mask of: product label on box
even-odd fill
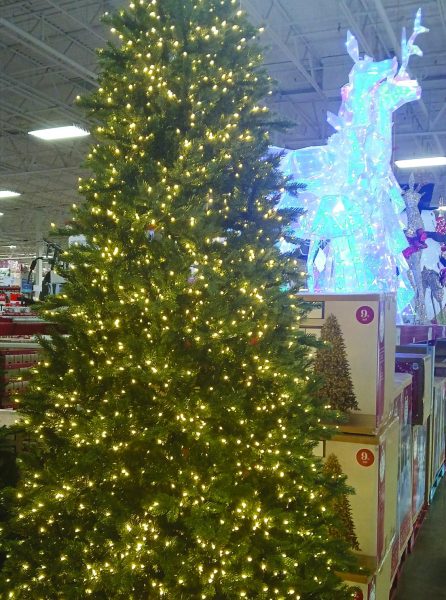
[[[375,460],[373,452],[368,449],[360,449],[357,453],[356,455],[356,459],[359,464],[364,467],[369,467],[373,465]]]
[[[372,307],[365,305],[360,307],[359,307],[356,312],[356,318],[359,323],[364,324],[370,324],[374,319],[374,311]]]

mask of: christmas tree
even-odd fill
[[[248,23],[235,0],[140,0],[109,19],[119,42],[101,52],[100,88],[84,102],[98,124],[94,132],[97,139],[86,162],[94,174],[79,185],[86,200],[75,214],[76,229],[85,234],[87,245],[71,249],[64,258],[70,266],[63,295],[46,300],[41,313],[58,326],[50,343],[43,341],[46,353],[20,409],[34,441],[34,452],[24,455],[14,517],[3,530],[8,557],[0,579],[0,588],[7,598],[181,599],[288,598],[332,600],[352,597],[334,575],[351,561],[348,546],[329,536],[335,519],[326,504],[345,491],[342,481],[333,487],[312,451],[317,441],[327,436],[325,402],[311,397],[307,347],[299,341],[298,320],[303,313],[294,295],[297,287],[293,261],[280,257],[275,245],[281,234],[281,222],[275,208],[283,182],[276,158],[267,158],[268,130],[273,120],[260,102],[271,86],[256,42],[257,30]]]
[[[333,536],[348,542],[352,549],[356,550],[360,550],[359,544],[356,536],[355,529],[352,517],[350,503],[347,494],[343,495],[337,496],[332,500],[332,507],[333,511],[338,517],[339,522],[334,527],[331,532]],[[338,485],[339,481],[345,482],[345,477],[340,464],[335,454],[330,454],[327,458],[324,467],[325,472],[331,479],[334,485]]]
[[[322,381],[319,391],[319,395],[332,408],[343,412],[347,412],[358,408],[350,373],[350,368],[346,354],[345,345],[341,329],[336,317],[330,313],[321,329],[321,338],[322,344],[317,351],[314,364],[314,372]]]

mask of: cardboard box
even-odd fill
[[[426,342],[432,339],[433,334],[433,330],[432,325],[397,325],[397,344],[409,344],[417,342]]]
[[[397,536],[398,540],[396,557],[392,558],[392,572],[394,572],[400,562],[400,558],[407,546],[413,531],[412,498],[412,461],[413,457],[412,442],[412,417],[411,413],[412,403],[412,377],[408,374],[395,374],[396,386],[396,395],[394,407],[395,415],[399,421],[400,428],[398,462],[398,483],[397,506]]]
[[[429,491],[429,502],[432,498],[435,490],[432,489],[435,484],[437,476],[445,461],[445,393],[446,379],[436,377],[434,381],[433,407],[431,418],[430,439],[429,481],[428,485]]]
[[[417,520],[426,503],[427,478],[427,474],[429,462],[429,447],[428,424],[423,425],[417,425],[412,427],[412,519],[414,524]]]
[[[446,337],[446,326],[444,325],[429,324],[423,325],[413,325],[399,324],[397,327],[397,344],[404,344],[418,342],[425,342]]]
[[[434,375],[440,377],[446,377],[446,341],[445,337],[440,339],[436,340],[436,344],[435,361],[434,365],[435,367],[435,371]]]
[[[360,554],[376,557],[376,564],[380,564],[387,550],[391,547],[397,531],[398,456],[400,428],[398,418],[394,418],[379,432],[373,435],[356,434],[341,431],[330,440],[325,442],[324,456],[332,453],[336,455],[347,478],[347,483],[355,489],[355,495],[349,496],[353,520],[360,549]]]
[[[353,597],[353,600],[389,600],[392,581],[391,580],[391,549],[389,549],[378,568],[373,568],[373,561],[372,557],[363,557],[361,562],[369,569],[370,574],[363,574],[351,573],[339,574],[347,585],[351,586],[356,593]]]
[[[396,353],[395,360],[395,371],[399,373],[410,373],[412,376],[412,424],[424,424],[431,412],[432,406],[432,360],[431,355],[427,354],[413,353]]]
[[[19,422],[20,418],[19,414],[15,410],[9,409],[0,409],[0,427],[4,426],[9,427]]]
[[[339,323],[345,343],[347,357],[350,367],[353,384],[360,412],[375,416],[377,426],[383,423],[390,415],[393,399],[394,375],[394,361],[396,341],[396,304],[394,294],[302,294],[298,296],[306,301],[314,303],[315,308],[301,324],[302,329],[319,337],[321,328],[327,316],[331,314],[335,315]]]

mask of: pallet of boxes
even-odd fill
[[[9,426],[17,422],[18,418],[17,413],[18,401],[25,390],[29,382],[29,371],[38,363],[40,346],[36,343],[29,340],[18,341],[6,340],[0,343],[0,426]]]
[[[411,372],[413,379],[413,419],[414,469],[418,477],[418,490],[416,499],[417,509],[413,515],[421,522],[423,515],[420,509],[430,504],[440,481],[445,471],[445,424],[446,402],[445,394],[446,384],[446,337],[444,326],[435,326],[426,327],[403,326],[398,329],[400,343],[397,347],[396,364],[397,370]]]
[[[300,294],[305,301],[315,305],[302,323],[302,329],[326,342],[317,352],[314,369],[328,384],[320,390],[331,406],[345,412],[347,416],[346,422],[338,427],[335,435],[319,447],[326,464],[336,461],[347,478],[347,483],[356,491],[349,499],[354,535],[351,548],[358,554],[359,572],[340,574],[346,583],[354,588],[357,600],[388,600],[402,555],[411,537],[413,528],[412,509],[412,461],[411,404],[412,377],[410,373],[395,374],[396,316],[395,298],[393,294],[306,294]]]

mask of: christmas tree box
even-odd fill
[[[418,520],[426,502],[427,476],[428,462],[429,464],[428,455],[429,440],[428,431],[428,424],[423,425],[417,425],[412,427],[412,518],[414,523]]]
[[[429,446],[430,454],[428,479],[429,501],[431,501],[435,490],[437,477],[445,462],[445,391],[446,379],[442,378],[436,377],[434,381],[433,406],[430,427],[430,441]]]
[[[399,373],[410,373],[412,376],[412,424],[424,424],[430,414],[432,405],[432,359],[429,354],[405,353],[396,353],[395,358],[395,371]]]
[[[313,294],[305,293],[298,296],[304,300],[314,304],[314,308],[301,323],[301,327],[308,333],[318,336],[320,329],[329,315],[334,315],[339,323],[346,352],[346,363],[350,370],[353,389],[359,409],[363,414],[375,415],[376,425],[383,423],[389,416],[393,399],[393,387],[394,361],[396,341],[396,306],[394,294]],[[339,373],[341,379],[343,374]]]
[[[435,376],[442,377],[446,376],[446,338],[441,338],[436,340],[435,347],[435,359],[434,363],[435,371]]]
[[[392,581],[391,564],[391,549],[389,549],[378,568],[376,566],[376,562],[374,557],[360,557],[360,567],[361,569],[359,573],[341,573],[340,576],[346,584],[352,588],[353,596],[353,600],[389,600]]]
[[[0,427],[4,426],[9,427],[15,424],[19,421],[19,416],[16,410],[9,409],[0,409]]]
[[[400,427],[398,418],[392,418],[384,429],[383,427],[377,435],[352,434],[340,432],[325,442],[325,456],[332,454],[336,456],[347,479],[347,483],[355,490],[355,494],[349,497],[352,518],[361,554],[376,557],[376,564],[380,563],[393,542],[397,529],[398,460]]]
[[[392,561],[392,571],[399,565],[400,558],[407,546],[413,531],[412,498],[412,442],[411,393],[412,379],[410,374],[396,374],[395,375],[396,388],[395,392],[394,412],[399,421],[400,428],[398,462],[398,482],[397,505],[397,539],[395,557]]]
[[[411,344],[417,342],[426,342],[433,338],[433,327],[430,325],[397,325],[397,333],[396,340],[397,344]]]

